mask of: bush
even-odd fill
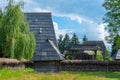
[[[67,55],[66,58],[68,60],[72,60],[72,56],[71,55]]]
[[[103,61],[103,58],[102,51],[97,51],[96,61],[97,60]]]
[[[106,56],[105,60],[109,61],[113,59],[112,58],[110,54],[110,52],[107,48],[106,51]]]

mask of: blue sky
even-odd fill
[[[80,41],[81,39],[82,41],[83,36],[86,35],[89,41],[90,40],[103,40],[105,42],[106,46],[109,46],[106,42],[104,38],[104,37],[109,34],[104,30],[105,25],[106,24],[102,23],[102,18],[103,18],[105,14],[105,10],[102,6],[102,3],[105,1],[103,0],[21,0],[25,2],[24,9],[23,7],[24,12],[51,12],[52,14],[53,23],[54,25],[57,37],[58,37],[58,35],[67,33],[71,36],[74,32],[78,35]],[[0,0],[0,7],[4,7],[6,3],[5,0]],[[18,0],[16,1],[21,1],[19,0]]]

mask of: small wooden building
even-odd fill
[[[51,14],[52,13],[28,13],[24,14],[27,16],[27,19],[29,23],[30,27],[30,31],[34,33],[36,40],[36,47],[34,57],[32,59],[34,63],[34,65],[35,71],[40,72],[59,72],[60,68],[60,61],[63,60],[63,56],[62,55],[58,49],[57,43],[55,35],[55,33],[52,21]]]
[[[106,55],[105,51],[106,49],[105,45],[104,45],[103,41],[84,41],[83,44],[71,46],[71,48],[66,51],[68,53],[65,53],[65,58],[67,55],[71,55],[71,56],[73,60],[77,59],[84,60],[96,60],[97,50],[102,50],[103,59],[105,59]],[[94,54],[91,55],[84,52],[86,50],[94,51]]]
[[[95,59],[97,54],[96,52],[98,52],[96,51],[99,50],[103,51],[102,52],[103,59],[107,58],[106,57],[106,47],[103,41],[85,41],[84,40],[83,45],[90,46],[88,47],[92,46],[96,47],[96,48],[98,50],[96,50],[94,50],[95,54]]]

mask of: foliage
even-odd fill
[[[103,58],[102,51],[97,51],[96,60],[104,61],[103,60]]]
[[[119,27],[120,23],[120,0],[105,0],[103,4],[103,6],[106,10],[107,11],[104,18],[103,19],[104,22],[107,23],[106,31],[107,30],[109,34],[109,36],[106,36],[106,40],[110,43],[112,43],[114,41],[114,37],[118,34],[119,34],[120,30],[120,25]]]
[[[69,46],[70,42],[70,38],[68,34],[65,34],[64,39],[62,35],[59,36],[58,43],[59,49],[62,54],[63,54],[65,50],[69,49],[70,45]]]
[[[63,35],[60,35],[58,39],[58,43],[59,49],[61,53],[64,53],[64,51],[69,49],[70,47],[74,45],[78,45],[80,43],[78,38],[76,34],[74,33],[71,39],[68,34],[65,34],[64,38]]]
[[[74,33],[70,41],[70,46],[77,45],[81,44],[80,43],[78,38],[76,34]]]
[[[9,0],[8,4],[2,13],[3,15],[1,19],[0,20],[2,19],[2,23],[0,27],[0,54],[3,57],[7,57],[21,59],[23,58],[30,59],[33,55],[35,47],[35,39],[32,33],[30,32],[28,24],[26,21],[26,19],[23,12],[21,10],[22,5],[21,2],[17,4],[16,3],[15,5],[13,0]],[[0,13],[1,15],[1,10]]]
[[[68,60],[72,60],[72,56],[71,55],[67,55],[66,58]]]
[[[112,60],[110,53],[110,52],[107,48],[106,50],[106,56],[105,60],[109,61]]]
[[[58,42],[58,46],[61,53],[65,52],[64,51],[64,47],[63,40],[63,36],[61,35],[59,35]]]
[[[66,34],[63,40],[64,48],[66,50],[70,48],[70,38],[68,34]]]
[[[97,51],[97,54],[96,59],[102,61],[103,61],[103,58],[102,51]],[[110,55],[110,52],[107,48],[105,52],[106,52],[106,55],[105,60],[108,61],[112,60],[112,59]]]
[[[120,50],[120,36],[118,34],[114,39],[112,47],[112,51],[111,56],[113,56],[118,50],[119,48]]]
[[[120,74],[120,72],[86,72],[70,71],[62,71],[58,74],[54,73],[37,73],[33,71],[35,70],[31,69],[15,70],[2,69],[1,71],[0,69],[0,78],[3,80],[119,80]]]
[[[88,40],[86,36],[87,35],[84,35],[83,40],[83,41],[87,41]]]

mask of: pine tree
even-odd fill
[[[63,40],[64,48],[64,50],[66,50],[70,48],[70,38],[68,34],[66,34]]]
[[[64,52],[63,47],[64,49],[63,39],[63,35],[59,35],[58,42],[58,46],[61,53],[63,53]]]
[[[2,13],[4,13],[3,15],[2,26],[0,26],[0,41],[1,39],[0,43],[1,51],[0,53],[2,53],[3,57],[7,57],[20,59],[24,58],[26,59],[30,59],[33,55],[35,47],[35,43],[36,43],[34,35],[30,32],[28,23],[25,21],[27,21],[25,17],[23,12],[21,10],[22,5],[21,2],[17,4],[16,3],[15,5],[13,0],[9,0],[8,4]]]
[[[74,33],[70,41],[70,46],[77,45],[81,44],[80,43],[78,38],[76,34]]]
[[[84,35],[83,40],[83,41],[87,41],[88,40],[86,36],[87,35]]]
[[[70,38],[68,34],[65,34],[64,39],[62,35],[59,36],[58,43],[59,49],[62,54],[64,53],[64,51],[70,48],[70,44],[69,46],[70,42]]]

